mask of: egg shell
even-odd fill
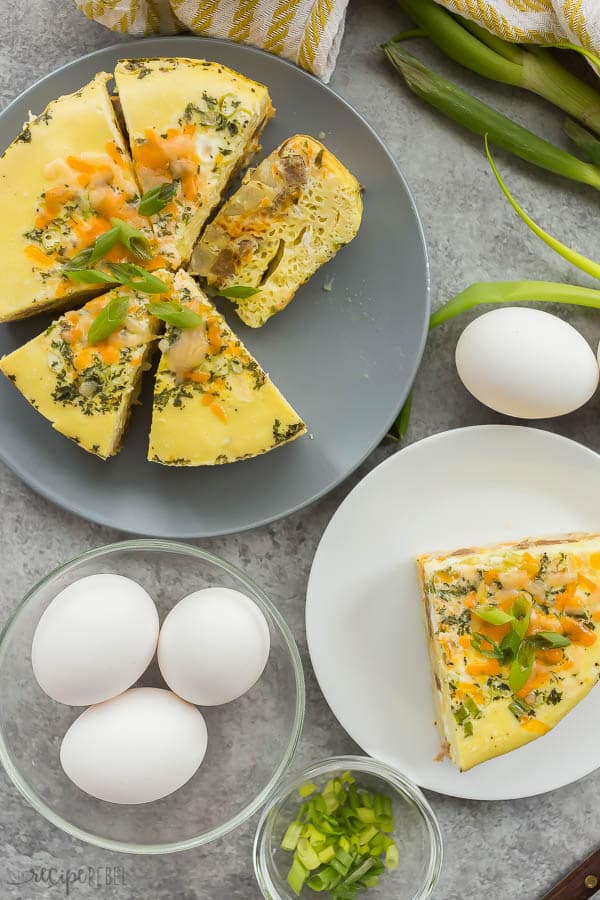
[[[41,617],[35,632],[32,645],[32,664],[35,676],[42,689],[56,701],[69,705],[90,705],[112,698],[133,685],[149,665],[157,646],[159,627],[158,612],[150,595],[134,580],[115,574],[96,574],[79,579],[68,586],[53,599]]]
[[[120,804],[139,804],[155,801],[176,791],[192,777],[202,762],[207,749],[207,728],[201,712],[168,690],[154,688],[134,688],[106,702],[88,708],[72,723],[61,744],[60,760],[65,773],[79,788],[98,799]]]
[[[163,624],[159,638],[158,661],[163,677],[170,688],[186,700],[204,706],[213,706],[227,703],[246,693],[259,679],[266,665],[270,649],[269,627],[262,611],[250,598],[240,592],[228,588],[214,587],[194,592],[183,599],[170,611]]]
[[[593,352],[581,334],[559,317],[535,309],[511,307],[491,311],[477,318],[464,329],[456,348],[456,367],[463,383],[476,399],[498,412],[518,418],[535,419],[559,416],[577,409],[589,400],[597,388],[599,377],[598,364]]]

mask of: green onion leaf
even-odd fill
[[[260,289],[254,287],[242,285],[232,285],[232,286],[224,288],[218,291],[217,294],[228,299],[246,299],[260,293]]]
[[[152,254],[149,240],[142,232],[126,222],[117,218],[110,218],[111,223],[118,231],[118,241],[133,255],[143,261],[151,258]],[[102,238],[99,238],[97,242]]]
[[[464,724],[463,726],[464,734],[467,738],[473,735],[473,724],[471,720],[467,720]]]
[[[308,871],[297,858],[294,858],[292,865],[287,876],[287,880],[288,884],[294,893],[299,896],[302,890],[304,884],[308,876]]]
[[[532,603],[528,598],[523,595],[519,595],[513,603],[512,612],[515,621],[513,628],[519,638],[523,638],[528,630],[532,608]]]
[[[89,284],[112,284],[119,283],[119,279],[99,269],[65,269],[64,274],[71,280],[78,282]]]
[[[564,635],[554,632],[538,632],[526,638],[528,644],[535,649],[540,649],[544,650],[549,649],[563,648],[569,646],[571,643],[570,639]]]
[[[298,822],[292,822],[286,831],[281,843],[282,849],[294,852],[293,851],[295,850],[302,832],[303,828],[302,824]]]
[[[518,720],[523,716],[532,715],[534,713],[533,707],[521,698],[514,697],[508,707]]]
[[[313,783],[309,782],[302,785],[298,790],[298,794],[303,798],[307,798],[317,790],[317,786]],[[163,307],[167,305],[168,301],[164,301],[166,302],[159,304],[154,304]],[[168,305],[177,306],[173,303]],[[202,322],[201,317],[197,317],[201,320]]]
[[[474,718],[480,718],[482,714],[480,709],[471,697],[467,697],[464,701],[464,705],[468,711],[470,715]]]
[[[89,344],[94,344],[103,341],[121,326],[127,317],[129,306],[129,298],[115,295],[96,317],[89,330],[87,339]]]
[[[488,658],[503,660],[503,653],[501,647],[494,640],[479,632],[473,632],[471,635],[471,645],[475,650]]]
[[[509,633],[503,638],[500,644],[500,648],[502,655],[503,664],[512,663],[516,657],[521,643],[521,638],[516,629],[516,625],[513,625],[513,627]]]
[[[473,610],[474,614],[479,618],[488,623],[495,625],[502,625],[514,620],[514,616],[497,607],[490,605],[487,606],[479,607]]]
[[[400,45],[389,42],[383,48],[386,56],[411,90],[435,108],[467,129],[483,137],[488,134],[493,143],[523,159],[546,170],[600,189],[600,170],[545,140],[464,91],[456,85],[432,71]]]
[[[534,648],[526,641],[522,641],[517,652],[517,654],[511,666],[508,682],[512,691],[516,693],[523,688],[531,676],[535,655]]]
[[[197,327],[203,324],[202,317],[190,309],[178,303],[171,301],[160,301],[149,305],[149,310],[150,314],[178,328],[185,329]],[[309,794],[301,794],[302,787],[299,791],[301,796],[309,796]]]
[[[106,255],[120,239],[120,225],[114,222],[118,220],[110,220],[113,225],[111,229],[100,235],[96,239],[93,246],[91,255],[89,259],[89,266],[98,261]]]
[[[396,869],[399,863],[399,852],[397,847],[395,844],[391,844],[387,849],[385,855],[385,866],[388,870],[392,870]]]
[[[166,293],[169,289],[168,285],[155,276],[138,266],[130,263],[110,263],[107,266],[110,271],[118,282],[138,291],[145,293]]]
[[[600,165],[600,141],[578,123],[568,117],[563,124],[563,129],[566,135],[578,148],[589,161],[596,165]]]
[[[485,150],[490,165],[498,183],[505,196],[517,214],[534,233],[545,243],[558,254],[578,268],[595,278],[600,279],[600,265],[562,243],[553,237],[534,222],[520,206],[511,194],[503,180],[496,166],[490,151],[488,137],[486,133],[485,138]]]
[[[84,269],[88,267],[93,253],[93,247],[88,247],[78,253],[64,264],[63,269],[65,273],[70,269]]]
[[[177,182],[166,182],[151,189],[144,194],[141,199],[138,207],[138,211],[141,215],[146,216],[154,215],[161,211],[173,198],[177,192]]]

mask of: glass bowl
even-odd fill
[[[314,764],[298,775],[287,778],[278,788],[261,816],[254,843],[254,865],[256,877],[264,897],[268,900],[296,900],[296,896],[289,887],[286,880],[292,859],[292,854],[281,849],[281,841],[289,824],[295,819],[301,799],[297,789],[306,782],[312,782],[321,790],[332,777],[348,771],[353,774],[358,785],[373,791],[387,794],[392,800],[396,827],[393,836],[399,851],[399,863],[397,869],[384,873],[380,878],[378,886],[364,892],[364,896],[376,900],[421,900],[430,897],[438,880],[443,858],[442,839],[437,819],[419,788],[390,766],[371,758],[355,756],[339,756]],[[317,896],[311,889],[304,887],[299,897],[313,899]]]
[[[281,615],[258,586],[232,565],[194,547],[161,540],[131,540],[90,551],[51,572],[27,594],[0,635],[0,759],[16,787],[39,813],[74,837],[111,850],[147,854],[174,852],[199,846],[221,837],[244,822],[263,805],[290,764],[299,739],[304,716],[305,692],[302,665],[292,634]],[[97,573],[116,573],[136,579],[154,599],[162,622],[170,609],[191,591],[214,585],[237,589],[252,598],[267,618],[271,641],[270,657],[262,677],[244,696],[224,706],[201,709],[208,727],[209,743],[205,759],[193,778],[169,797],[143,805],[118,805],[95,799],[77,788],[65,775],[59,762],[59,749],[64,734],[83,709],[54,702],[38,686],[31,664],[32,637],[42,614],[59,591],[78,578]],[[136,685],[165,687],[155,660]]]

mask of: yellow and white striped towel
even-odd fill
[[[334,68],[342,37],[348,0],[76,0],[78,7],[87,15],[115,31],[149,35],[162,33],[169,34],[185,31],[219,37],[252,44],[291,60],[328,82]]]
[[[501,37],[514,42],[549,43],[560,41],[574,43],[600,53],[600,0],[437,0],[450,10],[476,21]]]

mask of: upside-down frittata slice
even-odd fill
[[[0,321],[19,319],[44,310],[67,305],[98,291],[98,285],[88,285],[70,280],[63,272],[64,264],[92,244],[99,235],[111,228],[111,217],[123,219],[143,231],[151,243],[154,235],[149,220],[137,214],[138,190],[132,166],[105,86],[111,75],[99,73],[94,80],[75,93],[52,101],[42,114],[30,121],[0,159],[0,240],[3,282],[0,288]],[[113,262],[132,261],[120,244],[105,258]]]
[[[555,725],[592,689],[600,675],[600,534],[573,534],[547,539],[533,539],[418,558],[428,634],[439,730],[452,762],[463,771],[542,736]]]
[[[304,135],[295,135],[284,142],[245,177],[241,187],[227,202],[208,226],[192,257],[190,271],[206,278],[207,284],[218,292],[239,285],[259,289],[253,296],[235,300],[240,318],[251,327],[259,327],[289,303],[300,286],[306,281],[343,246],[354,238],[360,226],[362,213],[361,187],[353,175],[319,141]]]
[[[52,423],[53,428],[74,441],[82,448],[103,458],[114,455],[119,449],[132,404],[137,398],[141,384],[142,373],[154,345],[159,321],[148,313],[149,295],[121,287],[92,300],[79,310],[67,312],[38,336],[0,360],[0,369],[35,408]],[[129,303],[123,323],[101,342],[90,343],[88,336],[91,327],[108,304],[120,298]]]
[[[173,184],[176,192],[170,202],[154,216],[155,231],[163,237],[163,251],[173,267],[187,263],[198,235],[234,174],[247,163],[258,148],[261,130],[274,113],[267,88],[217,63],[194,59],[171,58],[120,60],[115,71],[115,79],[137,173],[144,192],[165,184]]]
[[[307,427],[229,327],[223,318],[185,271],[179,271],[172,280],[172,289],[167,299],[190,309],[202,318],[201,324],[186,329],[168,325],[159,347],[163,350],[156,377],[149,460],[167,465],[194,466],[228,463],[262,454],[303,434]]]

